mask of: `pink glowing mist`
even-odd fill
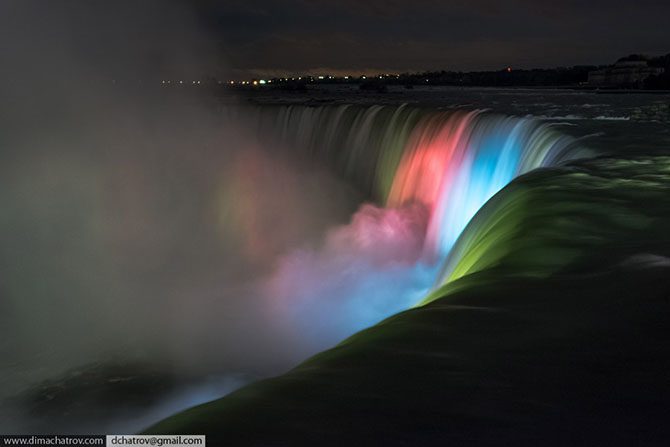
[[[353,215],[350,223],[329,230],[321,249],[294,250],[279,259],[274,271],[264,284],[263,291],[268,303],[267,309],[278,317],[281,325],[303,341],[308,340],[316,347],[326,340],[335,341],[378,320],[383,316],[408,308],[427,291],[425,284],[431,270],[420,262],[423,253],[429,212],[425,205],[415,202],[395,208],[382,208],[366,203]]]

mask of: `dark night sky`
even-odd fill
[[[121,1],[83,0],[0,0],[0,50],[24,62],[28,59],[55,68],[64,66],[59,61],[74,59],[98,72],[116,76],[132,69],[170,76],[190,71],[225,76],[328,71],[334,73],[390,72],[435,69],[460,70],[495,69],[510,65],[516,67],[546,67],[564,65],[609,63],[628,53],[664,54],[670,51],[670,2],[666,0],[623,1],[619,0],[561,1],[523,0],[418,0],[412,1],[390,0],[282,0]]]
[[[212,2],[201,10],[221,36],[230,65],[239,69],[298,71],[320,69],[391,71],[434,69],[495,69],[506,66],[537,67],[611,62],[623,55],[635,52],[662,54],[670,51],[670,2],[661,0],[622,1],[618,0],[561,1],[523,0],[465,0],[445,1],[357,0],[325,1],[320,0],[234,1]]]

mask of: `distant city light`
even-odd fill
[[[266,83],[266,81],[262,79],[258,82],[262,85],[265,85]]]

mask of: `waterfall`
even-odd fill
[[[560,132],[556,125],[525,117],[511,117],[479,110],[434,111],[408,106],[371,106],[339,105],[314,107],[296,106],[266,106],[246,111],[245,120],[250,121],[257,134],[326,166],[362,191],[372,203],[363,205],[348,224],[331,230],[320,252],[307,252],[300,250],[285,257],[269,284],[269,295],[280,296],[281,307],[298,321],[330,320],[336,332],[346,326],[342,335],[364,328],[387,316],[422,302],[430,292],[455,276],[446,274],[449,254],[464,229],[486,202],[516,177],[539,167],[555,165],[581,155],[582,150],[575,139]]]
[[[407,106],[369,106],[340,105],[315,107],[297,106],[260,107],[253,110],[249,119],[257,126],[258,134],[271,138],[328,166],[347,180],[357,185],[371,200],[388,208],[398,207],[415,201],[429,207],[430,215],[425,254],[443,260],[467,224],[484,204],[515,177],[539,167],[550,166],[580,156],[582,150],[573,138],[561,133],[555,124],[524,117],[510,117],[479,110],[438,112]]]

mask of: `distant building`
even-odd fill
[[[588,72],[588,84],[599,87],[624,87],[635,88],[642,87],[644,82],[649,76],[662,74],[665,70],[661,67],[651,67],[646,60],[628,60],[624,58],[618,61],[612,66],[602,69]]]

